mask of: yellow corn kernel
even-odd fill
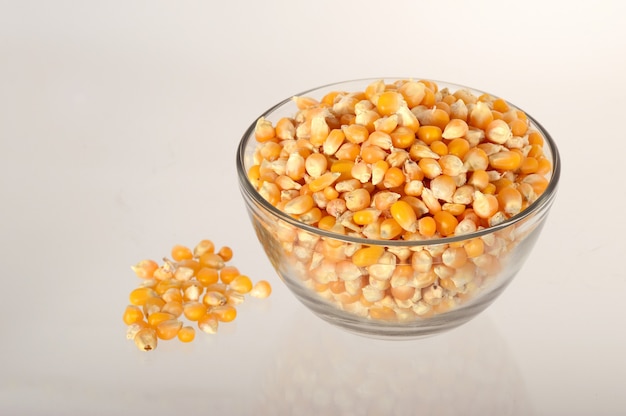
[[[485,151],[479,148],[475,147],[470,149],[465,155],[463,159],[464,164],[468,171],[487,170],[489,163],[489,159]]]
[[[376,107],[380,115],[385,116],[389,116],[397,112],[400,107],[406,104],[401,94],[395,91],[385,91],[379,95],[376,103]]]
[[[481,191],[485,194],[489,194],[494,195],[496,192],[496,186],[492,183],[490,183]]]
[[[355,163],[351,171],[351,174],[353,178],[358,180],[362,183],[366,183],[370,180],[371,176],[371,166],[363,161]]]
[[[296,130],[292,120],[286,117],[283,117],[276,122],[275,127],[275,135],[278,139],[283,140],[291,140],[295,138],[295,134]]]
[[[256,282],[250,292],[250,296],[257,298],[261,298],[261,299],[269,297],[272,291],[270,283],[264,280],[259,280],[261,281]]]
[[[340,172],[326,172],[317,178],[308,183],[310,192],[316,192],[324,190],[327,187],[331,186],[334,182],[340,178],[341,174]],[[310,208],[308,209],[312,208],[312,204]]]
[[[196,278],[203,286],[207,286],[214,283],[217,283],[219,279],[219,273],[217,269],[208,267],[201,267],[196,274]]]
[[[515,171],[522,165],[523,157],[520,153],[513,151],[508,150],[504,150],[493,154],[488,157],[489,161],[489,165],[493,168],[498,170]]]
[[[298,216],[298,220],[306,224],[312,225],[316,223],[321,219],[323,215],[321,210],[317,207],[313,207],[312,209]]]
[[[229,285],[234,290],[239,293],[244,294],[249,293],[252,289],[253,285],[249,277],[245,275],[239,275],[232,280]]]
[[[424,216],[419,219],[417,223],[417,229],[420,234],[425,237],[430,237],[434,236],[437,230],[437,226],[435,221],[433,217],[429,216]]]
[[[224,247],[221,247],[217,254],[222,258],[224,262],[227,262],[231,260],[233,256],[233,251],[231,247],[227,246],[222,246]]]
[[[435,95],[435,91],[428,86],[430,85],[426,85],[425,94],[420,105],[430,108],[431,107],[435,104],[436,100]],[[425,81],[419,81],[418,82],[422,83]]]
[[[134,339],[136,335],[141,329],[146,328],[150,328],[146,321],[142,320],[133,323],[127,326],[126,331],[126,338],[130,340]]]
[[[526,119],[521,119],[520,118],[512,120],[508,123],[511,130],[513,136],[517,136],[520,137],[525,135],[528,129],[528,123]]]
[[[416,139],[416,133],[410,127],[406,126],[397,126],[390,134],[391,141],[394,147],[400,149],[407,149],[411,147],[414,143]]]
[[[331,156],[335,154],[339,149],[345,141],[345,135],[341,129],[332,129],[324,142],[322,148],[325,155]]]
[[[164,306],[162,307],[161,312],[165,312],[170,314],[177,318],[181,316],[182,315],[184,311],[184,307],[183,306],[182,301],[172,300],[173,301],[166,302]]]
[[[442,99],[442,100],[435,103],[434,108],[440,109],[445,111],[449,116],[450,112],[450,104],[447,103],[445,99]]]
[[[530,174],[523,178],[522,181],[523,182],[531,185],[536,195],[539,196],[545,191],[549,184],[549,181],[543,176],[539,174]]]
[[[267,142],[275,137],[275,130],[271,122],[262,117],[257,120],[255,127],[255,137],[258,142]]]
[[[261,175],[260,170],[260,165],[256,164],[255,163],[248,171],[247,175],[248,179],[254,187],[258,189],[260,179]]]
[[[258,191],[261,196],[271,204],[275,206],[279,203],[281,199],[279,187],[275,183],[264,181]],[[214,254],[212,253],[205,253],[208,254]]]
[[[180,329],[177,334],[178,339],[182,342],[187,343],[192,342],[195,338],[195,331],[193,327],[189,326],[185,326]]]
[[[497,144],[503,144],[507,142],[513,135],[511,129],[507,123],[503,120],[492,120],[485,129],[485,137],[490,141]]]
[[[139,330],[135,335],[133,339],[137,347],[138,348],[143,351],[149,351],[154,350],[157,346],[157,334],[155,329],[148,327],[144,327]]]
[[[432,179],[442,174],[442,169],[437,160],[427,157],[419,160],[418,165],[422,171],[425,177],[429,179]]]
[[[151,297],[147,299],[143,305],[143,312],[146,317],[150,315],[155,312],[159,312],[165,304],[165,300],[157,296],[155,297]]]
[[[552,163],[546,158],[541,157],[538,161],[538,167],[536,172],[533,172],[541,175],[545,175],[551,172],[552,170]]]
[[[528,137],[528,141],[530,145],[534,145],[543,146],[544,142],[544,140],[542,136],[539,132],[535,131],[529,133]]]
[[[386,151],[390,150],[394,145],[391,135],[387,133],[379,131],[373,131],[370,135],[367,141],[364,146],[372,145],[377,147]]]
[[[149,279],[153,277],[154,273],[159,267],[157,263],[152,260],[147,259],[139,262],[135,265],[130,268],[135,272],[138,277],[145,279]]]
[[[147,321],[149,325],[155,327],[160,323],[167,320],[173,319],[176,317],[175,316],[169,313],[165,312],[156,312],[149,315]]]
[[[203,303],[196,301],[189,301],[184,306],[183,313],[186,318],[191,321],[196,321],[207,312],[207,306]]]
[[[375,96],[376,97],[378,96],[385,91],[385,84],[383,80],[377,80],[373,82],[369,84],[368,84],[364,91],[365,97],[369,100],[373,100]]]
[[[130,304],[137,306],[143,306],[148,299],[157,296],[157,293],[152,288],[146,287],[140,287],[135,289],[130,293],[129,298]]]
[[[155,292],[159,295],[162,295],[170,289],[172,288],[176,288],[180,289],[182,284],[182,282],[172,278],[173,279],[162,280],[158,282],[154,288]]]
[[[376,160],[372,165],[372,177],[371,181],[373,185],[377,185],[383,181],[386,172],[389,168],[389,164],[384,160]]]
[[[305,96],[296,96],[292,97],[293,102],[295,103],[299,110],[305,110],[313,108],[319,107],[320,102],[317,100],[311,97]]]
[[[130,325],[137,322],[142,321],[144,317],[142,310],[138,306],[134,305],[128,305],[125,310],[123,316],[123,320],[126,325]]]
[[[365,188],[359,188],[352,191],[347,192],[344,196],[346,206],[350,211],[354,212],[365,209],[370,205],[371,199],[371,195]]]
[[[312,209],[315,203],[311,195],[306,194],[293,198],[292,200],[288,201],[283,210],[289,214],[295,215],[299,215],[304,213]]]
[[[444,265],[457,269],[464,265],[467,261],[467,253],[463,247],[455,247],[457,248],[448,247],[442,254],[442,261]]]
[[[382,182],[383,187],[387,189],[395,188],[404,185],[405,181],[405,177],[404,172],[399,168],[394,166],[390,166],[385,172]]]
[[[216,283],[206,287],[206,291],[216,291],[225,294],[229,287],[227,284],[221,283]]]
[[[335,217],[331,215],[327,215],[320,219],[318,223],[318,228],[322,229],[323,230],[329,231],[332,229],[336,222],[336,217]]]
[[[358,124],[353,124],[341,127],[345,137],[348,142],[356,144],[360,144],[367,140],[369,136],[369,130],[365,126]]]
[[[202,303],[209,307],[220,306],[226,304],[228,300],[227,296],[223,293],[218,291],[210,290],[212,291],[207,291],[204,295],[202,299]]]
[[[182,327],[183,323],[176,319],[169,319],[171,320],[166,320],[159,323],[156,327],[156,331],[157,337],[163,340],[169,340],[175,338]]]
[[[490,194],[486,194],[479,191],[475,191],[474,196],[474,201],[472,207],[477,216],[484,219],[487,219],[494,215],[498,210],[499,205],[497,199],[494,195]]]
[[[458,224],[458,221],[455,216],[448,212],[444,210],[437,212],[433,215],[434,222],[435,220],[437,230],[441,236],[446,237],[454,234],[455,229]]]
[[[441,200],[448,202],[452,202],[453,196],[457,188],[455,181],[453,177],[446,174],[442,174],[432,179],[430,183],[430,189],[434,197]]]
[[[445,154],[447,155],[442,155],[438,162],[441,168],[442,173],[449,176],[456,177],[465,172],[465,168],[463,162],[458,156],[450,154]]]
[[[450,141],[447,146],[448,154],[454,155],[462,159],[463,159],[466,154],[470,148],[470,144],[466,139],[462,138],[457,138]]]
[[[456,216],[460,215],[465,211],[466,207],[464,204],[454,203],[444,203],[442,206],[442,210],[448,212],[453,215]]]
[[[380,258],[384,252],[384,248],[380,246],[370,246],[364,247],[356,251],[352,257],[352,262],[358,267],[366,267],[377,263]]]
[[[479,101],[475,105],[469,115],[469,119],[468,121],[470,126],[485,130],[489,124],[493,121],[493,115],[488,105],[483,102]]]
[[[315,146],[321,146],[329,135],[330,129],[323,114],[318,114],[311,119],[310,131],[310,135],[309,139],[311,143]]]
[[[464,249],[466,252],[468,258],[474,258],[479,256],[484,253],[484,243],[482,239],[478,238],[473,239],[469,240],[464,244]]]
[[[505,213],[511,216],[518,214],[521,211],[523,199],[521,193],[517,189],[512,186],[507,186],[500,190],[497,194],[497,198],[499,205],[499,209]]]
[[[267,161],[274,161],[280,157],[282,150],[282,146],[278,143],[274,141],[270,141],[263,143],[260,147],[259,151],[262,158]]]
[[[197,325],[200,330],[208,334],[213,334],[217,333],[218,328],[219,324],[217,317],[214,313],[207,313],[201,317],[198,321]]]
[[[450,117],[448,111],[441,108],[434,108],[425,112],[423,118],[419,120],[421,124],[428,125],[437,126],[442,131],[450,121]]]
[[[530,149],[528,151],[527,156],[530,157],[540,158],[543,157],[543,147],[539,145],[531,145]]]
[[[218,321],[225,322],[230,322],[235,319],[237,315],[237,310],[232,306],[227,304],[225,305],[217,306],[211,309],[211,313],[215,314]]]
[[[297,152],[292,152],[289,156],[285,165],[285,174],[289,177],[295,181],[299,181],[304,177],[305,173],[305,158],[301,154]]]
[[[376,145],[369,143],[365,143],[361,148],[360,153],[360,157],[363,162],[370,164],[372,164],[378,161],[386,158],[388,154],[386,150]]]
[[[430,149],[435,153],[440,156],[443,156],[448,154],[448,147],[444,142],[437,140],[439,141],[435,141],[430,144]]]
[[[522,162],[521,166],[520,167],[520,173],[525,174],[536,173],[539,169],[539,161],[534,157],[525,157]]]
[[[488,173],[484,170],[474,170],[468,180],[468,184],[473,186],[477,189],[481,191],[485,189],[490,182]]]
[[[429,208],[424,201],[419,198],[411,196],[405,195],[400,198],[400,201],[404,201],[404,202],[408,203],[415,213],[417,218],[419,218],[429,212]],[[430,192],[430,189],[425,188],[422,193],[426,192]]]
[[[211,252],[203,254],[199,259],[199,262],[202,267],[213,269],[217,269],[218,270],[224,267],[224,259],[219,255],[215,253],[209,253]]]
[[[413,81],[407,81],[402,84],[398,90],[398,91],[406,102],[407,106],[411,108],[415,107],[421,104],[426,94],[426,88],[424,84],[419,82]]]
[[[358,225],[365,225],[370,224],[378,220],[379,216],[381,215],[381,211],[377,209],[373,208],[366,208],[361,210],[354,212],[353,218],[353,222]]]
[[[428,125],[420,126],[416,134],[419,139],[427,145],[429,145],[433,142],[442,139],[442,131],[440,127]]]
[[[417,229],[417,217],[416,213],[413,209],[409,203],[403,200],[398,200],[391,205],[390,210],[390,214],[403,229],[410,232],[415,232]]]
[[[179,262],[183,260],[188,260],[193,258],[193,253],[191,249],[185,246],[181,245],[176,245],[172,247],[171,252],[172,259],[177,262]]]
[[[188,301],[197,301],[200,297],[204,291],[204,287],[198,282],[194,281],[184,282],[189,284],[183,285],[183,300]]]
[[[442,137],[445,139],[450,139],[450,140],[464,137],[467,133],[469,129],[468,124],[464,120],[458,119],[452,119],[445,127],[442,133]]]
[[[328,164],[327,157],[320,153],[313,153],[305,159],[305,169],[309,176],[316,178],[320,176],[326,172]]]
[[[378,320],[392,321],[392,320],[396,319],[396,312],[392,308],[385,306],[377,306],[369,308],[369,316],[371,319]]]
[[[399,236],[403,231],[402,227],[398,223],[394,218],[385,218],[380,224],[380,238],[383,239],[390,240],[395,238]]]

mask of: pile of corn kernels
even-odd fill
[[[140,350],[149,351],[156,348],[158,340],[170,340],[176,338],[183,342],[192,342],[195,338],[195,330],[193,326],[184,324],[184,319],[195,324],[203,333],[216,334],[220,322],[224,323],[233,321],[237,315],[236,307],[244,301],[246,295],[258,298],[267,298],[271,292],[271,286],[267,281],[261,280],[253,284],[249,277],[240,273],[237,267],[227,264],[233,257],[233,250],[226,245],[215,253],[215,244],[210,240],[202,240],[192,249],[182,245],[175,245],[171,251],[171,259],[164,258],[162,265],[150,259],[140,261],[131,268],[138,277],[142,279],[142,284],[128,295],[130,303],[124,311],[123,320],[127,327],[127,338],[133,340]]]
[[[543,151],[544,137],[531,126],[525,113],[488,94],[477,95],[466,89],[451,91],[427,80],[403,80],[389,83],[379,80],[368,85],[363,92],[333,91],[318,99],[302,96],[293,98],[298,110],[295,116],[282,118],[274,122],[261,117],[256,123],[255,136],[258,143],[248,177],[251,183],[268,202],[301,222],[338,234],[378,240],[423,240],[464,235],[499,224],[520,213],[536,200],[548,187],[552,164]],[[496,274],[506,253],[513,245],[506,235],[487,235],[454,244],[397,249],[377,245],[335,244],[303,232],[282,221],[270,230],[293,260],[292,266],[302,277],[303,283],[342,308],[373,319],[411,319],[448,311],[470,296],[486,278]]]

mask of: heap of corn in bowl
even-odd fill
[[[434,333],[462,324],[483,310],[501,293],[520,268],[536,240],[554,198],[560,170],[557,149],[549,135],[532,117],[501,98],[454,84],[424,80],[400,79],[389,80],[376,79],[344,82],[314,89],[286,100],[271,108],[254,122],[243,137],[238,154],[239,183],[256,233],[278,274],[302,302],[326,321],[365,335],[414,337]]]

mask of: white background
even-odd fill
[[[304,2],[272,1],[175,2],[0,1],[0,415],[133,414],[258,414],[617,415],[626,413],[626,347],[624,298],[626,291],[624,200],[626,61],[625,3],[620,1],[358,1],[321,0]],[[564,166],[559,193],[543,233],[526,265],[504,294],[473,322],[450,332],[420,341],[384,342],[358,337],[328,326],[299,304],[278,280],[255,237],[238,190],[234,160],[236,146],[247,125],[272,104],[308,88],[345,79],[395,76],[439,79],[471,86],[506,98],[537,118],[558,142]],[[128,266],[143,258],[166,256],[174,243],[193,245],[203,237],[235,249],[233,263],[256,280],[266,278],[275,286],[271,299],[244,302],[234,323],[223,325],[216,337],[199,333],[192,345],[163,341],[155,352],[142,353],[127,339],[121,317],[130,291],[139,283]]]

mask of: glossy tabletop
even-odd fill
[[[624,200],[626,59],[625,3],[605,0],[574,5],[556,2],[369,1],[263,2],[0,1],[0,415],[128,414],[327,415],[625,415],[626,346],[624,296],[626,289]],[[500,298],[475,320],[450,332],[417,341],[384,341],[360,337],[327,325],[302,306],[282,284],[263,253],[248,219],[237,184],[234,151],[244,131],[257,116],[278,101],[312,87],[347,79],[397,76],[443,80],[470,86],[504,97],[537,118],[558,143],[563,165],[559,193],[541,237],[522,270]],[[216,335],[198,333],[193,343],[162,342],[154,352],[143,353],[126,339],[122,313],[138,281],[129,266],[143,258],[163,258],[174,244],[192,245],[205,237],[234,249],[233,263],[254,280],[267,279],[275,288],[269,300],[249,299],[239,307],[236,321],[222,325]]]

